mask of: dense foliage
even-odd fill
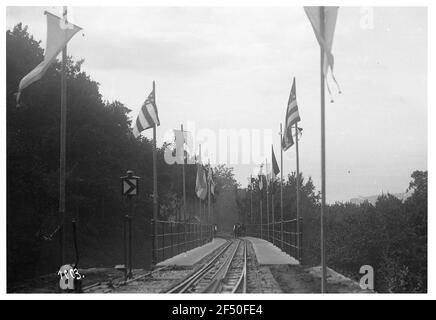
[[[152,215],[152,143],[145,138],[137,139],[132,137],[129,116],[130,110],[119,101],[104,101],[99,91],[99,84],[91,79],[81,68],[83,61],[73,61],[70,57],[67,67],[67,166],[66,203],[68,222],[75,216],[77,220],[81,266],[111,266],[122,262],[122,222],[128,205],[120,195],[120,178],[128,169],[140,176],[140,196],[133,201],[135,235],[134,239],[136,267],[146,267],[150,266],[150,238],[149,221]],[[38,43],[22,25],[18,25],[6,32],[7,54],[7,206],[8,281],[13,282],[49,272],[56,272],[59,267],[59,256],[58,229],[60,222],[58,211],[59,174],[60,62],[53,64],[42,78],[23,91],[21,107],[17,108],[15,97],[19,81],[43,59],[43,51]],[[174,219],[180,217],[182,190],[182,171],[179,165],[167,165],[164,159],[165,145],[158,148],[158,171],[159,219]],[[216,196],[227,186],[235,183],[231,169],[220,165],[216,170]],[[186,165],[186,186],[188,202],[195,203],[195,189],[196,165]],[[75,259],[71,236],[71,223],[67,226],[69,262]]]
[[[406,200],[402,201],[390,194],[385,194],[378,197],[375,205],[365,202],[360,204],[346,203],[337,203],[327,206],[325,219],[326,225],[326,239],[325,237],[327,265],[337,271],[357,280],[360,278],[359,270],[362,265],[369,265],[373,267],[375,274],[375,290],[379,292],[427,292],[427,171],[414,171],[408,190],[412,194]],[[320,265],[320,198],[309,177],[306,183],[301,176],[301,192],[303,224],[303,264],[308,265]],[[296,175],[293,173],[287,177],[284,186],[284,219],[294,218],[296,214]],[[249,191],[242,196],[238,200],[238,207],[241,218],[250,211]],[[255,222],[259,222],[259,194],[257,180],[253,190],[254,216]],[[276,190],[275,213],[280,212],[279,194]]]

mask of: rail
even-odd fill
[[[191,293],[195,292],[200,293],[224,292],[231,293],[239,292],[246,293],[247,281],[246,277],[247,269],[246,242],[243,240],[231,240],[218,249],[206,264],[183,280],[166,293]]]

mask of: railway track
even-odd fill
[[[231,240],[220,248],[217,252],[205,265],[166,292],[168,293],[246,293],[247,253],[245,240],[235,239],[237,240]]]

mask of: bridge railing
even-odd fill
[[[250,224],[246,225],[246,235],[249,236],[261,238],[272,243],[286,253],[300,261],[302,260],[303,235],[302,230],[303,230],[302,219],[300,217],[300,225],[299,232],[297,232],[297,219],[293,219],[261,224]]]
[[[195,222],[173,221],[167,221],[157,220],[156,222],[152,221],[152,231],[155,223],[157,231],[155,236],[153,232],[152,233],[152,244],[156,236],[156,247],[152,246],[154,259],[153,264],[157,263],[182,253],[203,245],[209,242],[213,239],[213,229],[211,224],[203,224]]]

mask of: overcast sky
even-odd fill
[[[283,122],[293,76],[297,78],[297,98],[301,119],[300,126],[304,129],[300,145],[300,167],[304,175],[312,177],[318,190],[320,186],[320,120],[319,47],[303,8],[290,7],[152,8],[95,8],[71,7],[69,12],[72,22],[84,28],[84,36],[78,34],[70,41],[68,51],[76,59],[85,58],[84,69],[100,86],[104,99],[121,101],[131,109],[134,117],[151,89],[152,81],[156,80],[156,97],[161,123],[158,132],[160,145],[164,135],[182,124],[195,123],[196,130],[209,129],[217,135],[220,129],[239,129],[272,131],[276,157],[280,162],[279,123]],[[427,10],[423,8],[380,8],[368,9],[342,7],[339,11],[333,47],[335,58],[336,77],[342,87],[343,95],[334,95],[335,103],[331,104],[326,96],[327,202],[348,200],[353,197],[374,195],[383,192],[405,192],[413,170],[427,170]],[[7,12],[7,29],[19,22],[29,25],[29,32],[45,46],[46,23],[43,10],[59,13],[58,7],[8,7]],[[244,185],[257,163],[233,165],[237,179]],[[284,174],[295,170],[295,146],[284,153]]]

